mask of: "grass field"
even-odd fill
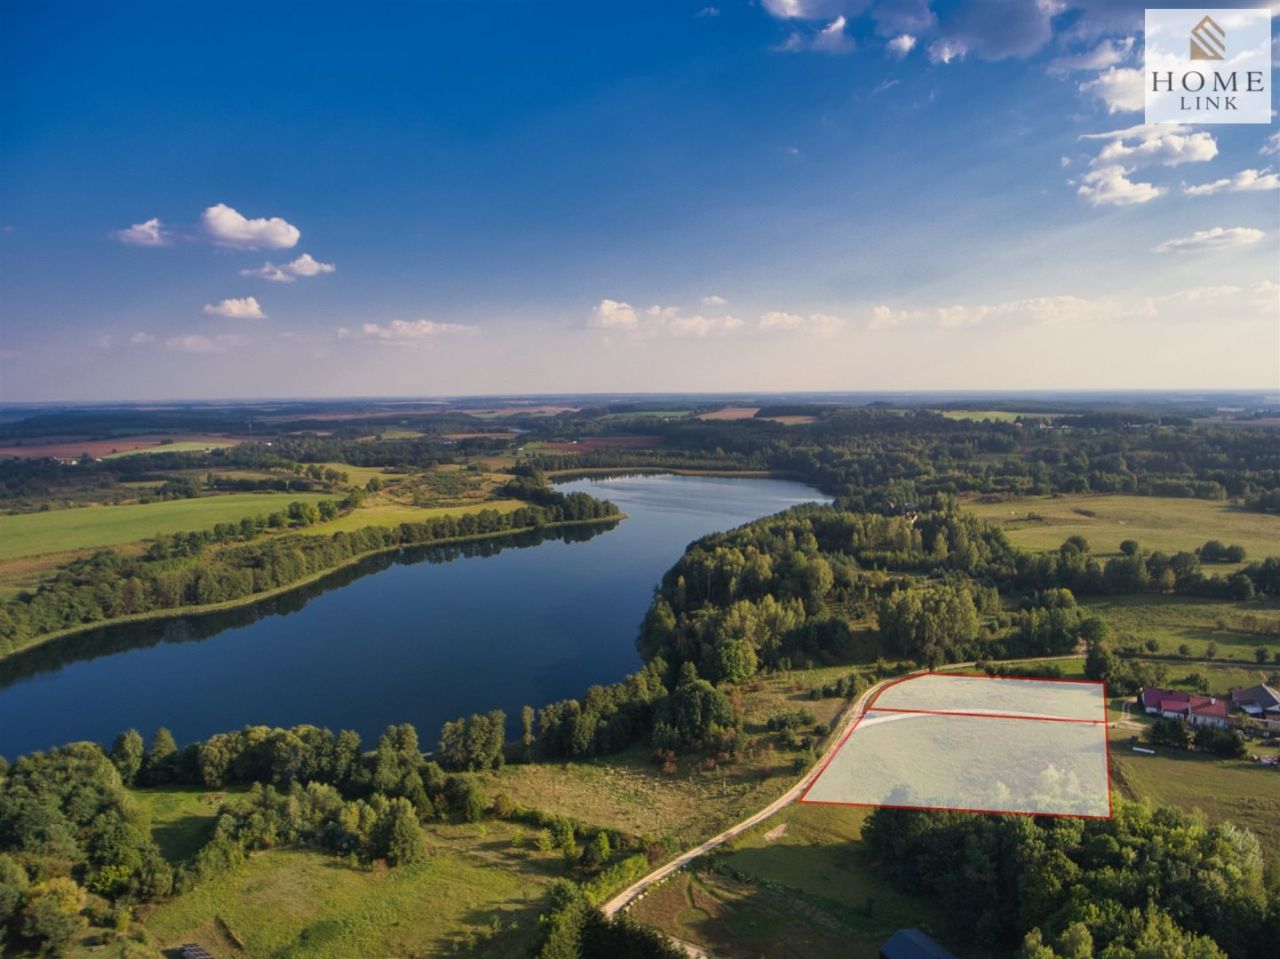
[[[651,750],[638,746],[620,754],[589,761],[508,766],[496,772],[480,774],[489,794],[507,793],[519,804],[531,808],[556,811],[582,821],[660,840],[669,839],[679,846],[692,844],[768,804],[799,778],[793,767],[797,751],[774,747],[770,735],[743,761],[708,771],[697,770],[692,759],[681,760],[675,773],[663,773],[651,758]],[[753,682],[740,700],[748,733],[759,735],[769,717],[806,708],[821,723],[830,723],[846,704],[842,698],[810,700],[807,691],[851,672],[850,666],[796,672],[788,677],[772,677]]]
[[[967,502],[965,507],[977,515],[1000,525],[1015,545],[1032,550],[1057,549],[1067,537],[1078,534],[1086,537],[1094,553],[1105,556],[1117,553],[1122,540],[1135,539],[1144,549],[1165,551],[1194,550],[1211,538],[1245,547],[1249,559],[1258,559],[1280,552],[1280,516],[1250,512],[1215,501],[1178,498],[1113,495],[1076,495],[1055,497],[1030,497],[994,503]],[[1206,566],[1207,571],[1235,569],[1229,563]]]
[[[950,419],[961,420],[1005,422],[1011,423],[1016,421],[1019,417],[1028,418],[1045,418],[1046,414],[996,410],[941,410],[943,416]]]
[[[859,845],[860,832],[871,810],[793,805],[741,836],[716,858],[722,866],[715,871],[700,869],[680,872],[631,908],[631,916],[679,938],[702,945],[717,956],[733,959],[780,955],[817,959],[836,955],[862,959],[875,959],[880,945],[898,928],[919,927],[941,938],[942,916],[930,902],[902,895],[880,880]]]
[[[424,864],[387,870],[353,868],[343,860],[305,849],[278,849],[257,853],[240,869],[214,879],[160,906],[144,922],[153,942],[165,950],[186,942],[199,942],[217,956],[336,959],[358,956],[506,956],[522,954],[536,927],[546,882],[563,871],[558,859],[512,848],[513,827],[499,821],[476,826],[431,826],[427,828],[430,856]]]
[[[161,453],[198,452],[235,445],[235,441],[217,440],[208,441],[181,441],[142,448],[123,450],[117,452],[104,454],[101,458],[107,460],[129,456]]]
[[[1155,655],[1174,656],[1184,644],[1195,658],[1206,657],[1210,643],[1216,644],[1215,659],[1235,660],[1245,664],[1254,664],[1257,649],[1267,650],[1269,663],[1275,664],[1274,654],[1280,653],[1280,600],[1240,602],[1206,600],[1189,597],[1159,596],[1120,596],[1088,601],[1083,605],[1107,623],[1116,642],[1155,640],[1159,647]],[[1244,631],[1239,626],[1251,615],[1256,621],[1274,625],[1275,632],[1256,634]]]
[[[1280,770],[1243,760],[1227,760],[1159,747],[1156,755],[1136,754],[1128,744],[1129,734],[1118,731],[1112,741],[1111,756],[1113,788],[1126,796],[1190,810],[1199,809],[1213,822],[1228,820],[1248,828],[1259,836],[1270,857],[1280,856]]]
[[[212,791],[194,787],[176,787],[167,789],[140,789],[133,792],[135,798],[147,811],[151,819],[152,835],[165,858],[173,862],[182,862],[193,856],[211,835],[218,807],[224,797],[239,790]]]
[[[319,464],[323,468],[331,468],[337,471],[347,473],[349,484],[362,486],[366,485],[370,479],[376,477],[385,484],[395,483],[404,479],[403,474],[392,474],[378,467],[362,467],[340,462],[328,462]]]
[[[293,501],[315,502],[329,497],[313,493],[244,493],[118,506],[98,506],[25,514],[0,516],[0,560],[77,549],[101,547],[147,539],[157,534],[209,528],[220,522],[234,522],[246,517],[269,513],[284,508]]]

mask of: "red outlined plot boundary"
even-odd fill
[[[887,683],[872,697],[811,778],[797,801],[814,805],[946,811],[993,815],[1016,815],[1054,818],[1111,819],[1114,811],[1111,775],[1109,721],[1107,716],[1108,691],[1106,681],[1075,678],[991,675],[983,673],[945,672],[932,670],[900,677]],[[1045,723],[1064,723],[1101,727],[1104,744],[1105,783],[1107,813],[1048,812],[1025,810],[1005,810],[958,806],[845,801],[826,799],[812,799],[808,796],[870,713],[912,714]],[[958,710],[915,709],[896,707],[880,707],[876,704],[886,692],[900,684],[930,676],[1003,680],[1022,680],[1050,684],[1067,683],[1084,684],[1101,687],[1103,719],[1094,719]]]

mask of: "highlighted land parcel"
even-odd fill
[[[1104,690],[1102,682],[977,676],[931,673],[895,682],[879,692],[800,801],[812,803],[1102,818],[1111,816]]]

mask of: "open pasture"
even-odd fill
[[[1252,512],[1218,501],[1181,498],[1122,495],[1067,495],[1043,497],[1027,497],[997,502],[966,501],[965,509],[1000,526],[1015,545],[1032,550],[1056,550],[1068,536],[1081,535],[1088,541],[1094,553],[1105,556],[1118,554],[1121,541],[1132,539],[1148,550],[1161,550],[1168,553],[1196,549],[1211,539],[1244,547],[1250,560],[1280,553],[1280,516]],[[1206,571],[1235,569],[1231,564],[1207,564]]]
[[[219,522],[237,522],[244,518],[284,509],[293,501],[317,502],[328,497],[314,493],[242,493],[116,506],[96,506],[34,513],[0,516],[0,560],[70,550],[103,547],[151,538],[157,534],[210,528]]]

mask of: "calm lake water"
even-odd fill
[[[308,588],[231,613],[111,627],[28,651],[0,666],[0,754],[9,757],[79,739],[106,741],[131,726],[148,738],[159,725],[169,726],[180,744],[252,723],[283,727],[302,723],[357,730],[369,746],[387,724],[409,721],[416,725],[425,749],[433,747],[441,724],[462,714],[500,708],[517,721],[520,707],[580,695],[590,684],[616,682],[641,664],[634,643],[653,588],[692,540],[801,503],[828,499],[805,485],[779,480],[665,476],[642,476],[572,482],[559,488],[613,500],[630,518],[612,527],[585,527],[549,537],[519,536],[452,549],[428,548],[370,559]]]

